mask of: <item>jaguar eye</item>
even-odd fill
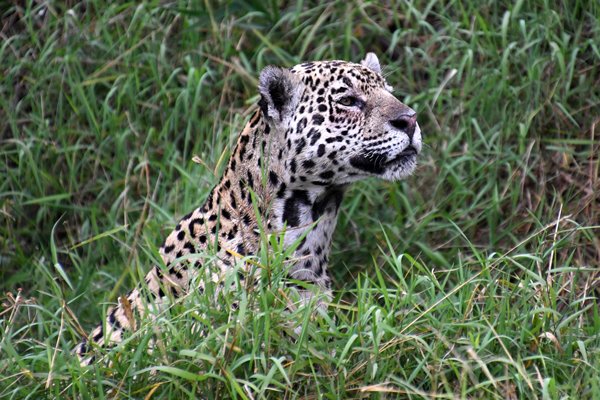
[[[345,96],[338,100],[338,103],[344,106],[350,107],[359,105],[360,101],[359,99],[353,96]]]

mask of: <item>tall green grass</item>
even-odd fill
[[[242,398],[466,398],[600,398],[600,315],[598,306],[600,255],[600,142],[600,5],[591,1],[493,1],[289,2],[114,2],[92,0],[85,2],[14,2],[0,6],[0,294],[0,398]],[[178,217],[201,204],[221,172],[234,141],[257,98],[256,79],[261,68],[270,64],[290,66],[303,60],[328,59],[360,60],[367,51],[377,52],[397,96],[418,111],[426,147],[415,176],[399,184],[371,180],[355,185],[344,200],[331,258],[335,298],[327,310],[316,317],[305,308],[284,313],[286,299],[295,295],[280,282],[281,261],[276,248],[251,260],[273,271],[254,292],[222,293],[217,299],[193,293],[143,322],[123,346],[104,351],[93,368],[80,368],[71,348],[101,318],[107,307],[143,276]],[[241,305],[235,312],[228,306],[235,300]]]

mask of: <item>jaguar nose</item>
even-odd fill
[[[397,116],[397,118],[389,121],[392,127],[405,132],[411,141],[415,130],[416,124],[416,113],[412,112],[414,113],[408,114],[404,114]]]

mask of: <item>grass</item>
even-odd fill
[[[4,293],[0,315],[0,398],[287,398],[500,398],[600,398],[600,315],[598,305],[600,274],[600,123],[600,5],[584,1],[455,1],[290,3],[247,1],[221,2],[47,2],[35,0],[0,3],[0,293]],[[269,64],[290,66],[302,60],[337,58],[358,61],[368,51],[377,51],[398,97],[418,111],[427,146],[415,176],[399,185],[372,180],[355,185],[344,202],[331,257],[336,299],[317,319],[304,309],[283,313],[285,297],[295,295],[281,286],[279,250],[263,251],[253,262],[271,266],[261,287],[247,293],[223,293],[218,299],[192,294],[142,324],[125,345],[106,352],[106,361],[81,369],[71,349],[115,301],[144,274],[177,218],[200,204],[217,179],[236,137],[257,100],[256,81],[260,69]],[[304,327],[298,339],[292,340],[294,324]],[[237,311],[222,305],[240,301]]]

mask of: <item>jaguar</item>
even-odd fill
[[[418,155],[422,149],[422,137],[415,111],[396,98],[383,75],[378,56],[369,52],[360,63],[341,61],[324,61],[306,62],[290,68],[267,66],[260,72],[258,88],[260,96],[256,110],[240,133],[220,182],[212,189],[204,204],[181,218],[158,251],[163,262],[152,267],[141,284],[120,298],[118,305],[107,312],[106,320],[95,328],[77,347],[76,351],[83,363],[91,363],[95,358],[89,355],[93,342],[102,348],[122,342],[125,333],[135,329],[137,321],[149,310],[148,304],[159,304],[167,297],[178,298],[192,290],[203,292],[208,279],[217,284],[221,283],[226,272],[236,265],[244,272],[251,273],[251,265],[243,260],[259,251],[261,231],[283,237],[283,247],[295,246],[286,276],[293,280],[313,285],[328,296],[332,283],[328,268],[330,247],[341,203],[349,184],[368,177],[375,177],[390,181],[396,181],[411,175],[416,168]],[[206,262],[189,255],[206,252],[209,247],[217,255],[211,262],[211,273],[197,279]]]

